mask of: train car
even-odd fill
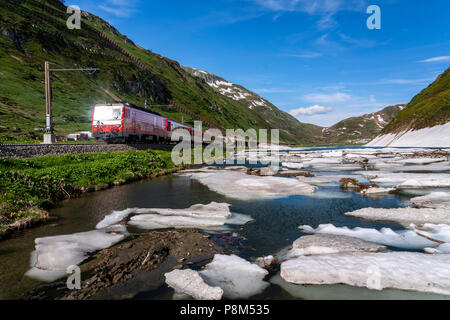
[[[197,133],[195,129],[167,118],[143,108],[126,103],[119,103],[115,104],[101,104],[95,105],[92,114],[92,129],[93,137],[98,140],[103,140],[109,143],[119,143],[143,141],[151,141],[155,143],[171,141],[172,133],[178,129],[183,128],[189,131],[191,137],[191,141],[194,142],[194,137],[197,136],[206,144],[216,139],[208,133],[203,132]]]
[[[97,139],[101,139],[110,142],[120,143],[134,141],[148,141],[159,142],[170,141],[172,131],[179,127],[191,128],[154,113],[142,108],[125,103],[118,104],[99,104],[94,107],[92,115],[92,128],[93,136]]]

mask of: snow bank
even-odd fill
[[[387,249],[385,246],[371,242],[352,237],[328,234],[314,234],[316,235],[302,236],[293,243],[292,248],[280,256],[281,260],[286,260],[302,256],[322,254],[329,254],[347,252],[376,252],[383,251]]]
[[[245,200],[263,198],[279,198],[287,196],[313,193],[317,188],[294,179],[278,177],[268,177],[250,176],[244,173],[226,170],[217,170],[212,173],[189,173],[190,177],[205,185],[213,191],[228,197]]]
[[[223,289],[225,297],[231,299],[243,299],[248,298],[257,294],[262,293],[269,284],[263,280],[268,273],[268,271],[237,256],[233,255],[228,256],[224,255],[216,254],[212,262],[207,265],[205,269],[199,272],[205,282],[211,286],[217,286]]]
[[[446,192],[433,192],[425,196],[419,197],[414,198],[410,200],[415,206],[420,207],[450,210],[450,193]]]
[[[433,248],[438,247],[438,243],[427,239],[417,234],[418,230],[412,230],[394,231],[389,228],[383,228],[379,231],[372,228],[358,228],[351,229],[347,227],[337,227],[331,224],[324,224],[315,229],[309,226],[301,226],[300,229],[306,233],[325,234],[340,235],[352,237],[380,244],[403,249],[421,250],[428,247]],[[420,231],[421,234],[430,238],[446,242],[450,242],[450,226],[445,224],[439,225],[433,225],[429,224],[424,226],[429,230],[427,231]]]
[[[450,295],[450,254],[431,255],[409,252],[389,252],[385,253],[344,253],[325,255],[318,255],[302,257],[281,263],[281,276],[285,281],[296,284],[336,284],[340,283],[377,290],[381,290],[385,288],[392,288],[439,294]]]
[[[165,273],[166,284],[174,289],[178,293],[186,294],[192,297],[196,300],[221,300],[223,294],[223,290],[218,287],[212,287],[206,284],[197,271],[188,269],[186,270],[175,270],[169,273]]]
[[[426,208],[406,208],[387,209],[379,208],[366,208],[347,213],[344,215],[372,220],[385,221],[390,221],[399,223],[408,226],[411,224],[421,225],[426,223],[437,224],[450,224],[450,210]]]
[[[377,137],[365,146],[376,147],[382,147],[386,146],[397,147],[450,147],[450,121],[448,123],[418,130],[414,130],[404,131],[397,134],[391,134],[381,135]]]
[[[123,240],[128,236],[124,226],[112,226],[105,229],[67,235],[39,238],[35,240],[35,250],[31,255],[31,268],[25,275],[41,281],[52,282],[67,275],[66,271],[69,266],[78,265],[88,257],[87,254],[103,249],[107,248]]]

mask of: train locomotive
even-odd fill
[[[150,141],[154,143],[162,143],[171,141],[171,133],[178,128],[183,128],[188,129],[192,137],[194,134],[194,129],[185,125],[169,119],[143,108],[126,103],[118,103],[116,104],[101,104],[95,105],[92,114],[92,132],[94,137],[98,140],[103,140],[109,143],[118,143]]]

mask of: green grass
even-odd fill
[[[450,119],[450,67],[444,72],[434,82],[414,97],[404,110],[403,110],[383,129],[382,133],[387,133],[398,132],[409,129],[419,129],[447,123]]]
[[[21,136],[3,135],[0,134],[0,144],[36,144],[41,142],[42,141],[38,140],[31,138]]]
[[[11,223],[19,219],[34,217],[40,211],[51,208],[58,201],[79,195],[84,190],[95,188],[104,188],[111,185],[145,178],[160,172],[165,172],[176,168],[170,158],[172,154],[168,151],[131,151],[73,155],[49,156],[26,159],[8,159],[0,158],[0,225],[3,230]]]

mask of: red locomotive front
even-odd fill
[[[167,124],[167,119],[141,108],[127,104],[99,104],[94,107],[93,114],[92,131],[95,138],[111,142],[144,141],[144,140],[159,141],[167,140],[170,129]]]

